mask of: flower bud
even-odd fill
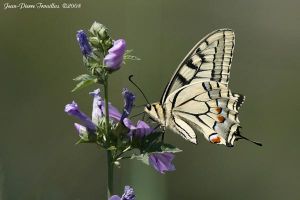
[[[92,51],[92,49],[89,43],[89,42],[88,38],[86,34],[83,30],[79,30],[76,35],[82,54],[86,57],[90,55],[91,55]]]
[[[98,47],[100,44],[100,42],[98,38],[96,37],[90,37],[89,40],[92,46]]]
[[[107,32],[107,28],[103,25],[95,21],[92,26],[91,25],[90,31],[94,36],[98,36],[99,38],[99,39],[103,40],[108,38],[109,36]]]

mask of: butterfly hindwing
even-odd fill
[[[228,146],[232,146],[235,135],[239,128],[238,110],[239,108],[238,103],[244,98],[240,95],[236,94],[232,94],[228,87],[224,84],[213,81],[208,82],[197,82],[183,87],[175,91],[168,96],[165,106],[166,111],[171,113],[167,123],[174,131],[178,133],[186,139],[196,144],[196,135],[200,133],[204,134],[205,138],[210,141],[216,143],[225,144]],[[215,141],[211,139],[211,136],[220,139]]]
[[[196,44],[194,47],[183,60],[178,67],[173,76],[171,80],[165,89],[164,93],[161,100],[161,103],[164,103],[169,94],[182,87],[189,84],[197,82],[201,82],[214,81],[222,83],[226,85],[228,84],[232,59],[233,50],[234,50],[235,39],[234,32],[229,29],[221,29],[213,32],[209,34]]]

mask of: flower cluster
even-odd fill
[[[177,152],[179,150],[177,149],[162,150],[166,145],[157,140],[161,132],[155,132],[145,121],[140,120],[135,124],[128,118],[131,112],[135,100],[135,96],[132,92],[125,88],[122,93],[124,100],[124,105],[122,113],[109,102],[108,105],[110,124],[112,134],[108,137],[105,132],[105,106],[104,101],[100,94],[100,89],[97,89],[89,93],[93,98],[92,118],[88,117],[85,113],[80,110],[78,105],[75,101],[65,106],[65,112],[79,119],[83,125],[76,123],[74,125],[79,135],[80,139],[77,143],[95,143],[102,146],[103,148],[110,149],[114,152],[114,160],[117,161],[123,159],[122,155],[127,152],[135,148],[140,150],[141,154],[139,155],[133,155],[132,158],[143,158],[147,157],[147,164],[153,166],[158,172],[163,173],[166,171],[172,171],[176,169],[172,163],[174,156],[171,151]],[[154,138],[150,140],[149,138]]]
[[[83,62],[89,73],[78,76],[74,80],[78,82],[72,92],[92,84],[99,84],[103,86],[103,94],[97,89],[89,93],[93,98],[93,103],[92,116],[90,117],[80,110],[79,105],[74,101],[64,107],[66,113],[79,119],[82,123],[73,123],[79,135],[80,140],[76,143],[90,143],[98,145],[107,151],[108,173],[108,197],[112,200],[134,200],[135,196],[132,188],[126,186],[122,197],[115,195],[110,197],[113,190],[113,172],[114,166],[120,166],[121,159],[137,159],[152,167],[159,172],[163,174],[167,171],[173,171],[176,167],[171,163],[174,158],[174,153],[180,152],[181,150],[171,145],[166,143],[161,139],[163,132],[153,128],[143,120],[133,121],[130,117],[136,97],[132,92],[125,88],[123,89],[122,94],[124,102],[123,108],[121,112],[108,101],[108,78],[110,74],[119,70],[126,60],[140,60],[136,56],[130,55],[133,50],[126,50],[127,46],[124,39],[120,39],[114,40],[108,33],[108,29],[100,23],[94,22],[88,33],[82,30],[77,31],[76,37],[83,57]]]

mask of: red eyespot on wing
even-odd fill
[[[209,140],[213,143],[220,143],[221,142],[221,138],[215,133],[216,134],[212,134],[209,138]]]
[[[217,118],[220,123],[222,123],[226,120],[225,119],[222,115],[218,115]]]
[[[223,108],[217,107],[216,110],[217,113],[221,113],[222,109]]]

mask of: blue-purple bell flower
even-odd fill
[[[65,112],[72,116],[74,116],[81,120],[87,127],[89,130],[94,131],[96,130],[96,126],[90,118],[84,113],[80,111],[78,106],[76,102],[74,100],[71,104],[67,104],[65,107]]]
[[[126,48],[126,44],[125,40],[121,39],[117,39],[119,40],[114,41],[113,46],[108,50],[108,54],[106,55],[104,59],[104,63],[108,70],[112,72],[117,70],[120,69],[121,65],[123,61],[123,57],[125,53]]]
[[[173,158],[174,160],[175,155],[171,153],[167,152],[163,153],[153,153],[149,155],[149,163],[154,169],[163,174],[167,171],[174,171],[175,169],[174,163],[173,165],[172,162]]]

